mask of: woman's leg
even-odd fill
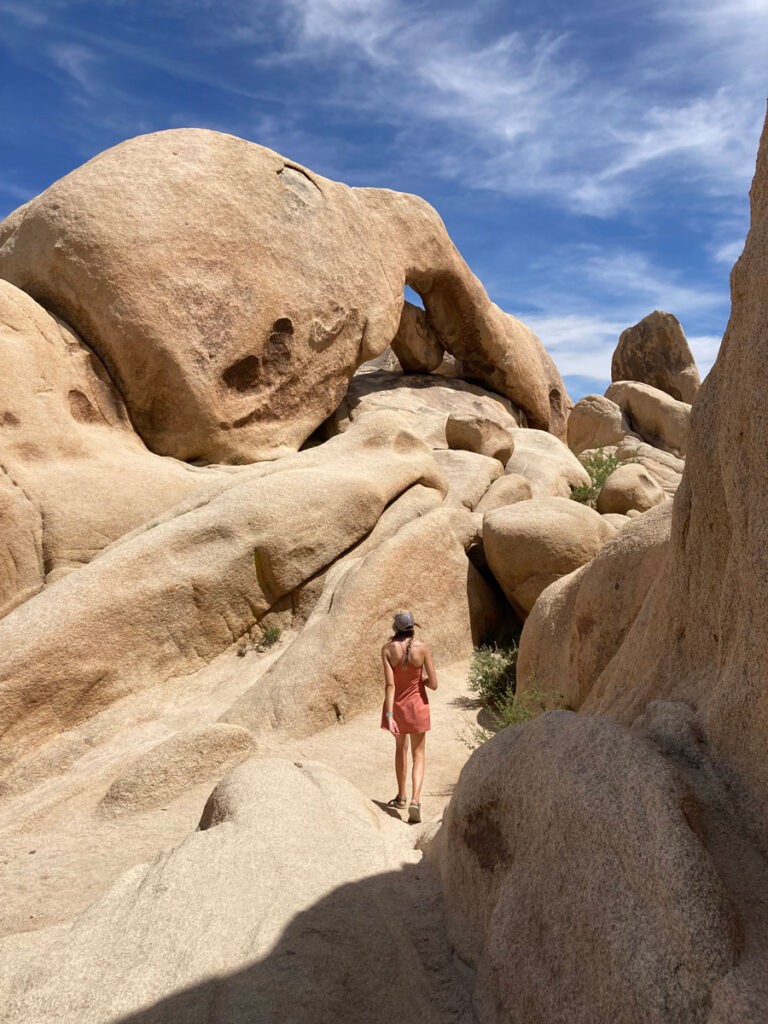
[[[407,759],[409,740],[409,734],[402,733],[395,736],[396,743],[395,760],[395,767],[398,789],[398,797],[405,799],[406,795]]]
[[[420,799],[425,767],[425,747],[426,733],[411,733],[411,739],[412,757],[413,761],[412,778],[413,793],[412,798],[412,803],[420,803]]]

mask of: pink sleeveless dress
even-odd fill
[[[427,732],[431,728],[429,704],[425,686],[422,680],[422,668],[407,661],[404,666],[400,661],[393,668],[395,691],[393,710],[394,721],[401,733]],[[388,729],[384,705],[382,708],[381,729]]]

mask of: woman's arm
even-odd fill
[[[395,691],[394,676],[392,667],[387,657],[385,649],[382,649],[382,659],[385,681],[384,710],[389,728],[389,730],[393,735],[397,735],[399,731],[398,727],[394,720],[393,713]]]
[[[424,667],[426,668],[427,678],[425,681],[425,685],[429,688],[435,691],[438,689],[438,681],[429,647],[425,644],[425,650]]]

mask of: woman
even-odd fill
[[[412,752],[412,797],[409,807],[409,821],[416,823],[421,822],[421,805],[420,798],[424,772],[426,732],[430,730],[430,711],[425,686],[437,691],[438,683],[429,647],[414,637],[415,625],[413,616],[409,611],[396,614],[393,623],[394,637],[381,649],[385,680],[385,693],[381,727],[396,737],[395,766],[398,789],[398,795],[388,802],[388,806],[404,809],[407,803],[406,790],[407,760],[409,739]]]

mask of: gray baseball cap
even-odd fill
[[[395,630],[400,631],[404,631],[414,627],[414,615],[410,612],[402,612],[394,615],[393,625]]]

